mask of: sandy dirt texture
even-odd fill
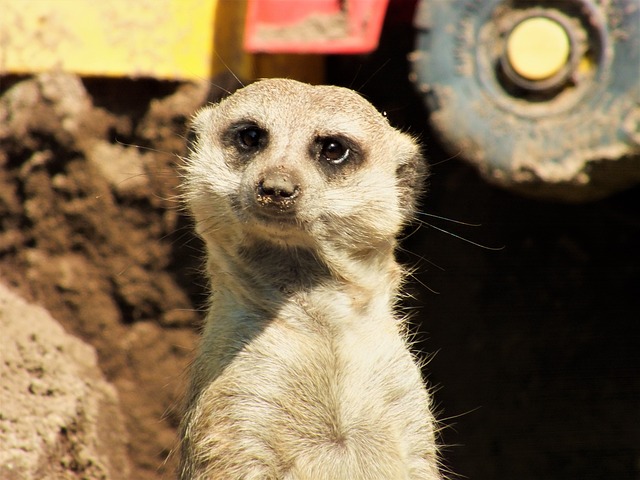
[[[176,199],[178,178],[176,166],[185,149],[184,122],[206,99],[208,85],[157,83],[153,81],[110,82],[98,79],[84,80],[66,74],[46,74],[32,78],[4,78],[0,103],[0,279],[25,298],[46,308],[68,331],[92,345],[97,351],[100,369],[118,391],[129,437],[128,454],[131,459],[131,479],[173,478],[175,457],[169,454],[175,448],[180,396],[196,335],[198,301],[205,285],[197,273],[202,261],[201,250]]]
[[[0,423],[0,478],[7,480],[46,478],[65,480],[88,479],[114,480],[128,477],[127,433],[115,388],[105,380],[98,366],[95,348],[68,334],[42,307],[31,305],[0,283]]]

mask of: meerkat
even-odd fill
[[[434,418],[418,362],[410,351],[404,317],[396,312],[398,293],[404,274],[394,255],[400,229],[412,218],[427,168],[415,139],[391,127],[386,118],[356,92],[336,86],[313,86],[291,80],[269,78],[246,86],[227,98],[198,112],[192,123],[193,141],[183,170],[184,195],[208,254],[206,269],[211,285],[210,305],[199,350],[194,361],[181,431],[180,479],[261,479],[312,480],[439,479]]]

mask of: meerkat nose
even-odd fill
[[[258,183],[256,189],[256,197],[260,206],[274,206],[280,209],[287,209],[292,207],[300,192],[300,186],[295,174],[289,171],[278,169],[280,170],[271,170],[266,172]]]

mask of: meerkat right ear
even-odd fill
[[[207,131],[206,124],[210,123],[211,113],[211,108],[207,106],[203,107],[195,113],[187,124],[187,130],[185,135],[187,150],[188,153],[195,153],[198,149],[198,145],[201,139],[200,137],[202,133]]]
[[[417,204],[418,199],[426,189],[426,180],[428,176],[428,166],[417,141],[405,134],[402,134],[405,146],[396,169],[397,186],[399,194],[400,206],[402,210],[406,213],[406,221],[412,216]]]

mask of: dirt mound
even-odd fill
[[[4,447],[0,451],[0,477],[4,479],[45,478],[68,479],[119,479],[128,477],[127,436],[115,389],[105,381],[98,367],[95,350],[84,342],[67,334],[44,309],[28,304],[0,283],[0,325],[3,333],[0,339],[0,377],[2,381],[0,389],[0,443]]]
[[[83,80],[66,74],[48,74],[26,79],[2,79],[6,88],[0,100],[0,277],[28,299],[44,306],[67,330],[93,345],[98,353],[100,367],[119,392],[130,440],[133,479],[171,477],[173,460],[163,463],[175,444],[176,410],[195,336],[193,327],[198,321],[197,304],[204,289],[197,271],[201,262],[201,250],[181,212],[176,197],[178,155],[184,153],[184,122],[206,99],[207,85],[171,84],[150,81]]]

